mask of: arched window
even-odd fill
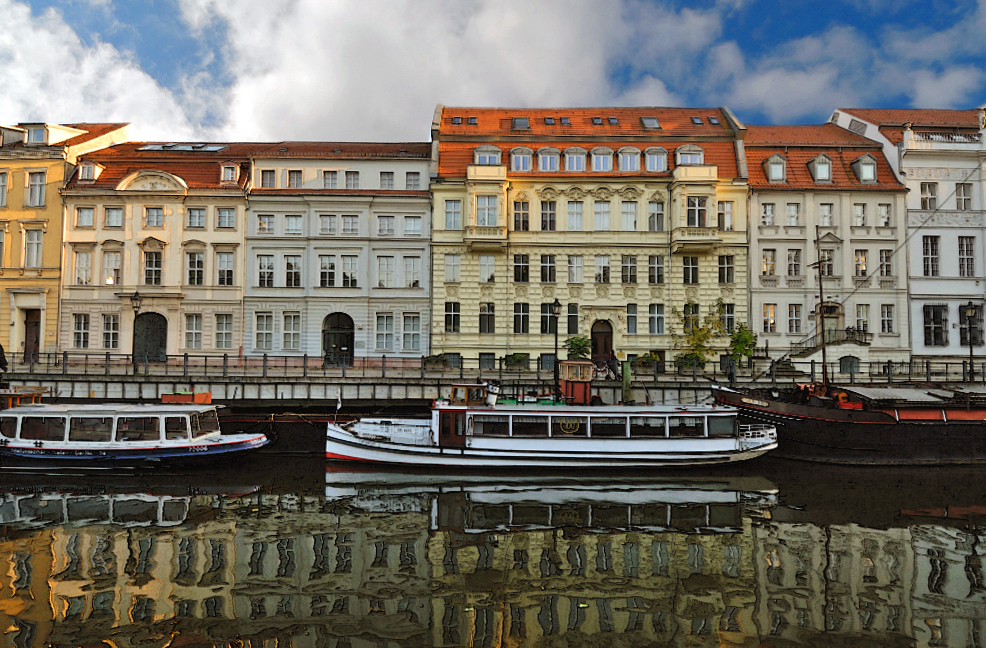
[[[538,171],[543,172],[557,172],[560,168],[560,157],[558,149],[547,147],[538,150]]]
[[[704,152],[701,147],[694,145],[684,145],[677,148],[675,152],[676,160],[676,165],[680,166],[695,165],[700,165],[704,164]]]
[[[523,147],[513,148],[510,155],[511,157],[511,171],[528,172],[532,171],[532,150],[529,148]]]
[[[645,170],[648,172],[660,172],[667,171],[667,152],[664,148],[652,147],[645,150]]]
[[[632,147],[622,147],[618,152],[619,171],[624,172],[639,172],[640,168],[640,151]]]
[[[501,152],[499,148],[491,145],[484,145],[475,149],[474,154],[474,164],[479,165],[497,165],[501,164]]]
[[[586,163],[587,151],[582,148],[574,147],[566,149],[565,154],[565,171],[570,172],[584,172],[586,169]]]
[[[593,149],[591,155],[593,172],[611,172],[613,169],[613,151],[605,147],[598,147]]]

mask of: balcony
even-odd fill
[[[671,250],[673,254],[682,253],[698,253],[711,251],[720,241],[719,232],[716,228],[684,227],[673,229],[671,233]]]
[[[506,226],[466,226],[464,229],[464,240],[469,250],[498,250],[505,249],[507,241],[507,230]]]
[[[951,131],[904,131],[904,145],[906,149],[919,150],[962,150],[975,151],[980,150],[982,139],[980,131],[965,131],[961,132]]]

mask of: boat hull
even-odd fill
[[[774,425],[777,431],[778,447],[773,456],[825,463],[851,465],[941,465],[986,464],[986,422],[979,420],[898,420],[885,412],[820,407],[749,395],[739,392],[715,389],[717,402],[738,408],[741,422]]]
[[[260,448],[269,444],[270,440],[265,434],[236,434],[222,436],[215,440],[185,445],[127,447],[98,444],[89,444],[96,447],[82,447],[51,443],[44,443],[40,445],[20,445],[12,443],[0,446],[0,461],[6,463],[10,461],[59,464],[100,464],[127,465],[149,463],[176,463],[209,461]]]

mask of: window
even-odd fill
[[[776,323],[775,318],[776,308],[776,304],[763,304],[763,333],[772,333],[776,332]]]
[[[416,256],[404,257],[404,287],[411,288],[416,288],[420,286],[421,262],[421,258]]]
[[[677,162],[678,166],[695,165],[699,165],[703,164],[704,154],[700,147],[687,145],[680,147],[676,150]]]
[[[144,251],[144,285],[161,285],[162,271],[162,252]]]
[[[667,152],[662,149],[648,149],[645,153],[645,167],[647,172],[662,172],[667,170]]]
[[[0,207],[6,207],[6,201],[8,181],[8,173],[4,171],[5,172],[0,172]]]
[[[637,203],[630,201],[623,201],[621,207],[621,211],[622,231],[636,231],[637,227]]]
[[[336,283],[336,257],[333,255],[319,255],[319,287],[334,287]]]
[[[501,151],[497,147],[491,146],[483,146],[476,149],[474,157],[476,165],[499,165],[500,161]]]
[[[556,283],[556,255],[541,255],[540,268],[540,279],[541,283]]]
[[[637,304],[627,304],[626,309],[626,326],[627,334],[633,335],[637,333]]]
[[[302,235],[302,217],[299,215],[285,215],[285,235]]]
[[[115,314],[104,314],[102,317],[102,347],[105,349],[118,349],[119,345],[119,315]]]
[[[784,182],[786,177],[786,162],[784,158],[778,155],[774,155],[768,160],[766,165],[767,169],[768,182]]]
[[[556,201],[541,201],[541,231],[554,231],[557,229],[556,224]]]
[[[284,255],[285,269],[285,287],[301,287],[301,255]]]
[[[75,251],[75,284],[85,286],[91,285],[92,281],[92,251]]]
[[[772,203],[763,203],[761,206],[762,210],[761,217],[761,225],[766,226],[773,226],[775,223],[774,217],[775,213],[775,205]]]
[[[820,156],[814,160],[813,169],[813,173],[815,182],[827,182],[831,181],[831,162],[826,156]]]
[[[687,227],[706,227],[706,210],[707,199],[704,197],[698,197],[690,196],[687,201]]]
[[[187,314],[185,317],[185,349],[201,349],[202,341],[202,316],[199,314]]]
[[[83,228],[92,228],[94,225],[94,207],[78,207],[76,213],[76,227]]]
[[[301,321],[301,317],[300,313],[283,313],[283,350],[295,351],[300,349]]]
[[[856,312],[856,328],[860,331],[864,333],[868,332],[869,305],[865,304],[857,304],[855,308]]]
[[[650,284],[663,284],[665,275],[664,268],[664,259],[663,255],[652,255],[648,257],[648,280]]]
[[[338,171],[323,171],[323,189],[337,189],[338,185]]]
[[[267,313],[258,313],[256,316],[256,339],[255,348],[258,350],[271,350],[273,338],[273,314]]]
[[[719,261],[719,284],[732,284],[735,282],[734,265],[734,256],[730,255],[721,255],[718,257]]]
[[[417,216],[406,216],[404,220],[404,236],[421,236],[421,217]]]
[[[879,275],[882,277],[889,277],[893,276],[892,267],[893,250],[889,249],[883,249],[879,251]]]
[[[355,215],[342,215],[342,235],[359,235],[359,217]]]
[[[445,302],[445,333],[460,333],[460,303],[456,302]]]
[[[866,211],[866,204],[853,204],[853,226],[867,226]]]
[[[420,190],[420,172],[406,172],[405,177],[405,185],[407,190]]]
[[[378,216],[378,235],[383,236],[389,236],[395,233],[395,216]]]
[[[354,288],[358,287],[358,255],[342,255],[342,287],[350,288]]]
[[[494,303],[480,303],[479,328],[479,333],[495,333],[495,314]]]
[[[594,202],[594,229],[597,231],[608,231],[610,228],[610,202]]]
[[[497,225],[498,196],[492,195],[481,195],[476,198],[477,202],[476,217],[476,225],[480,227],[492,227]]]
[[[236,166],[226,165],[221,167],[221,176],[222,182],[236,182]]]
[[[885,305],[881,305],[881,333],[886,334],[892,334],[895,332],[894,315],[894,305],[883,304]]]
[[[383,288],[390,288],[394,286],[394,281],[395,261],[393,256],[379,256],[377,260],[378,270],[378,287]]]
[[[621,280],[623,284],[637,284],[637,257],[633,255],[622,255],[622,263]]]
[[[664,334],[665,330],[665,321],[664,304],[649,304],[649,333],[652,335]]]
[[[576,149],[578,150],[566,151],[565,158],[565,167],[567,172],[584,172],[586,169],[586,154],[584,150]]]
[[[800,225],[800,204],[793,203],[789,203],[786,205],[787,215],[787,226],[796,226]]]
[[[163,208],[157,207],[147,207],[145,210],[145,227],[163,227]]]
[[[234,266],[234,256],[232,252],[218,252],[216,256],[217,274],[217,286],[233,286]]]
[[[105,227],[109,228],[114,227],[122,227],[123,221],[123,208],[117,207],[106,207],[104,211]]]
[[[595,283],[610,283],[610,257],[607,255],[595,255]]]
[[[944,305],[926,305],[923,307],[924,327],[924,342],[925,346],[948,346],[948,306]]]
[[[567,331],[568,335],[578,335],[579,305],[571,302],[567,309],[568,314],[567,317]]]
[[[346,185],[346,189],[359,189],[359,171],[345,171]]]
[[[683,265],[683,284],[699,284],[699,273],[698,256],[686,256],[682,257]]]
[[[187,285],[203,285],[204,281],[204,254],[200,252],[192,252],[186,254],[187,272]]]
[[[445,230],[457,230],[461,229],[461,200],[445,200]]]
[[[302,170],[287,170],[287,184],[288,188],[300,188],[302,185]]]
[[[275,170],[261,170],[261,188],[275,188]]]
[[[88,314],[73,314],[73,348],[80,349],[87,349],[89,346],[89,328],[90,318]]]
[[[337,219],[335,215],[319,215],[319,235],[336,235]]]
[[[493,283],[495,280],[495,260],[493,255],[480,255],[479,262],[480,277],[479,278],[480,283]]]
[[[274,235],[274,215],[262,214],[258,216],[258,234],[263,235]]]
[[[542,172],[555,172],[559,170],[559,155],[556,150],[550,149],[552,150],[541,150],[538,154],[538,170]]]
[[[568,231],[581,231],[583,226],[583,201],[568,201],[567,205],[568,211]]]
[[[775,272],[776,250],[772,249],[764,249],[762,252],[762,276],[773,276]]]
[[[217,211],[218,218],[217,219],[217,224],[219,228],[231,228],[235,227],[235,218],[236,210],[233,208],[219,208]]]
[[[865,183],[871,183],[876,182],[876,165],[874,160],[868,156],[867,156],[853,163],[856,170],[857,176],[860,182]]]
[[[923,265],[923,276],[930,277],[939,276],[939,236],[922,236]]]
[[[935,210],[937,207],[937,194],[938,182],[926,182],[924,183],[920,183],[921,205],[921,210]]]
[[[802,321],[802,306],[799,304],[789,304],[788,331],[789,334],[800,334],[802,329],[801,319]]]
[[[228,349],[232,348],[232,314],[217,314],[215,317],[215,349]]]
[[[529,149],[522,149],[511,152],[511,170],[516,171],[527,172],[531,170],[531,153]]]
[[[731,201],[720,201],[718,204],[717,224],[720,231],[733,231],[733,213],[734,203]]]
[[[819,225],[825,227],[829,227],[833,226],[833,204],[823,203],[819,205]]]
[[[27,207],[43,207],[45,203],[46,172],[29,172],[28,177]]]
[[[611,172],[613,169],[613,156],[612,151],[605,149],[600,149],[600,150],[592,152],[592,172]]]
[[[967,211],[971,209],[971,197],[972,187],[971,183],[958,183],[955,185],[956,201],[956,209],[962,211]]]
[[[867,250],[856,250],[854,254],[854,273],[856,277],[867,277]]]
[[[689,302],[684,305],[683,310],[683,329],[687,332],[692,330],[699,325],[699,305],[693,302]]]
[[[514,313],[513,332],[516,334],[529,334],[529,303],[514,303]]]
[[[975,237],[959,236],[958,241],[959,267],[959,277],[975,277]]]
[[[639,151],[632,149],[625,149],[620,151],[618,156],[619,170],[623,172],[638,172],[640,169],[640,155]]]
[[[461,256],[457,254],[445,254],[445,282],[459,282],[461,279],[460,268],[461,270]]]
[[[394,318],[392,314],[386,313],[376,315],[376,350],[389,351],[394,349]]]
[[[729,303],[722,303],[719,312],[722,324],[725,331],[730,334],[734,332],[735,328],[735,304]]]
[[[187,227],[192,228],[203,228],[205,225],[205,208],[189,208],[187,212],[188,214]]]
[[[403,315],[403,342],[402,346],[404,351],[420,351],[421,347],[421,319],[419,314],[407,313]]]
[[[274,257],[271,255],[260,255],[257,257],[258,265],[258,286],[262,288],[270,288],[274,287]]]
[[[568,267],[568,283],[583,283],[583,256],[579,255],[568,255],[567,259]]]
[[[103,251],[103,283],[106,285],[119,285],[121,278],[121,252],[117,251]]]
[[[384,171],[380,173],[380,190],[390,190],[394,189],[394,172],[389,172]]]
[[[529,255],[514,255],[514,281],[518,283],[525,283],[529,282]]]
[[[834,270],[834,250],[828,249],[822,249],[820,252],[820,274],[823,276],[833,276]]]

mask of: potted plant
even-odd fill
[[[632,365],[633,370],[638,373],[653,373],[656,364],[662,360],[662,359],[658,350],[649,350],[646,354],[642,355],[635,359]]]
[[[564,341],[564,346],[567,351],[568,360],[583,360],[588,358],[591,352],[591,339],[585,336],[573,336]]]
[[[423,358],[424,370],[444,370],[447,366],[447,360],[444,354],[437,354],[435,355],[427,356]]]
[[[529,354],[523,353],[515,353],[505,356],[504,361],[505,368],[510,369],[523,369],[525,370],[529,368]]]

